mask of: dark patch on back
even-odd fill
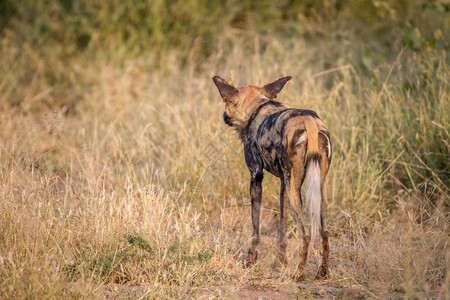
[[[283,136],[284,132],[284,128],[288,120],[294,117],[305,116],[311,116],[315,118],[319,118],[318,116],[314,111],[291,108],[286,108],[286,109],[275,112],[266,117],[261,125],[258,129],[257,137],[259,137],[262,135],[263,131],[268,129],[273,128],[279,119],[279,118],[283,113],[283,122],[281,125],[281,135]],[[274,100],[269,102],[275,102]],[[282,105],[278,102],[277,103],[281,105]]]
[[[242,132],[238,132],[241,139],[243,141],[251,125],[258,115],[262,108],[269,105],[276,107],[280,107],[284,105],[280,102],[272,100],[269,100],[261,104],[251,116],[245,128]]]
[[[291,117],[300,116],[312,116],[312,117],[320,119],[316,112],[315,112],[311,110],[295,109],[290,109],[294,112],[290,114]]]
[[[266,130],[269,130],[273,128],[277,122],[281,114],[291,109],[284,109],[286,110],[281,110],[273,113],[266,117],[262,123],[259,127],[257,132],[257,136],[258,138],[262,136]]]
[[[311,110],[299,110],[301,111],[301,115],[304,116],[311,116],[315,118],[319,118],[319,117],[316,112],[315,112]]]

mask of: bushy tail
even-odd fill
[[[319,131],[315,119],[311,117],[307,117],[304,121],[306,130],[308,143],[306,157],[306,176],[305,180],[306,188],[306,203],[309,209],[311,228],[311,237],[313,244],[316,242],[321,228],[321,218],[320,220],[322,198],[321,187],[321,170],[322,158],[319,152],[319,144],[318,140],[319,136]]]
[[[318,154],[313,154],[307,158],[306,176],[305,180],[306,188],[306,202],[309,209],[310,220],[311,226],[311,236],[313,243],[315,243],[319,234],[321,226],[321,222],[320,218],[322,197],[321,190],[321,156]]]

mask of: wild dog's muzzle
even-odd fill
[[[226,112],[224,112],[223,117],[225,124],[229,125],[227,126],[232,126],[231,118],[229,116]]]

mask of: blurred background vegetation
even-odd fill
[[[58,54],[65,58],[85,52],[95,53],[100,50],[115,47],[132,54],[138,54],[150,51],[157,55],[175,49],[182,53],[194,46],[200,47],[203,60],[217,50],[217,40],[231,28],[254,31],[263,34],[274,34],[290,38],[303,37],[311,39],[324,38],[340,41],[345,39],[341,32],[349,31],[367,45],[365,51],[375,51],[387,55],[397,51],[399,45],[406,45],[410,48],[418,51],[428,47],[449,49],[444,37],[448,32],[450,5],[446,0],[388,0],[340,0],[232,1],[177,0],[167,1],[118,0],[110,1],[65,0],[51,1],[23,1],[3,0],[0,9],[2,35],[10,35],[15,42],[43,48],[62,47]],[[315,28],[310,24],[321,24],[320,28]]]
[[[449,44],[450,3],[445,0],[352,0],[232,1],[177,0],[167,1],[158,0],[152,1],[130,0],[99,1],[95,0],[22,1],[2,0],[0,4],[0,33],[2,37],[2,64],[5,69],[17,68],[20,60],[30,60],[22,64],[32,63],[39,59],[50,62],[38,67],[48,81],[67,88],[67,73],[65,66],[80,56],[88,60],[120,53],[128,58],[143,56],[166,57],[168,53],[173,53],[179,61],[194,60],[190,62],[198,67],[217,51],[229,51],[237,35],[244,35],[248,32],[271,38],[283,39],[283,46],[287,51],[292,48],[292,40],[303,39],[313,47],[323,48],[315,59],[321,59],[323,69],[334,67],[337,61],[344,60],[370,78],[374,68],[381,62],[391,61],[403,46],[420,53],[434,48],[448,52]],[[30,74],[24,74],[16,79],[27,85],[32,79]],[[20,91],[16,91],[17,95],[8,101],[13,105],[21,102]],[[248,45],[243,45],[253,53],[253,41],[249,38]],[[74,108],[76,100],[69,100],[69,108]],[[260,51],[264,51],[266,43],[262,42]],[[58,101],[63,105],[67,105],[66,101]]]
[[[379,66],[391,63],[403,49],[426,58],[429,53],[438,53],[447,64],[449,58],[450,2],[443,0],[332,0],[252,1],[156,0],[152,1],[130,0],[99,1],[95,0],[22,1],[4,0],[0,3],[1,64],[3,69],[1,75],[3,108],[14,107],[33,113],[64,108],[64,114],[75,114],[80,109],[87,86],[94,86],[99,78],[84,75],[83,68],[94,61],[100,60],[106,64],[112,62],[123,67],[127,60],[142,57],[151,57],[153,61],[151,68],[169,69],[167,65],[175,62],[179,66],[191,69],[202,77],[205,73],[200,67],[218,53],[230,53],[236,43],[240,43],[246,56],[261,53],[275,40],[284,51],[292,52],[296,42],[301,41],[313,49],[319,49],[313,58],[315,71],[326,70],[350,64],[359,76],[360,84],[380,85],[390,70]],[[433,74],[418,68],[407,70],[410,74],[398,82],[404,93],[420,93],[422,88],[433,86]],[[36,81],[37,75],[41,84],[52,87],[45,98],[31,104],[24,100],[30,92],[22,88]],[[448,183],[449,165],[447,160],[440,157],[433,162],[433,167],[444,181]],[[432,153],[448,153],[448,146],[439,142]],[[423,79],[419,87],[413,76]],[[329,89],[333,86],[333,78],[327,84]],[[422,147],[420,143],[411,147]],[[443,140],[440,135],[435,141]]]

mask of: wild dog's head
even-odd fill
[[[238,128],[244,128],[252,115],[261,104],[266,101],[275,99],[286,83],[288,81],[293,77],[290,76],[284,77],[262,87],[260,87],[249,85],[236,88],[223,79],[217,76],[216,75],[213,79],[226,106],[225,111],[223,115],[224,121],[227,125]]]

